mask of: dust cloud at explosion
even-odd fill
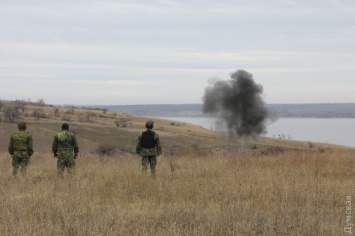
[[[205,89],[205,93],[203,99],[203,113],[217,117],[224,125],[227,129],[230,135],[236,135],[241,137],[256,136],[266,133],[266,122],[272,117],[266,106],[262,98],[263,88],[261,85],[255,83],[252,74],[251,74],[244,70],[239,70],[231,74],[231,80],[218,80],[210,81],[209,86]]]

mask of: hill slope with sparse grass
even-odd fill
[[[102,109],[65,107],[31,104],[27,104],[16,120],[25,120],[28,124],[28,129],[33,135],[35,151],[26,176],[12,177],[10,155],[6,152],[10,133],[18,129],[16,123],[5,122],[4,112],[0,124],[0,177],[2,185],[0,189],[0,235],[113,235],[294,235],[343,235],[346,226],[354,223],[353,212],[347,210],[354,200],[355,157],[353,148],[325,144],[266,138],[247,140],[242,152],[239,140],[230,140],[225,134],[204,129],[198,126],[153,118],[156,124],[155,129],[161,137],[164,154],[158,158],[157,176],[155,180],[141,173],[140,157],[134,154],[136,139],[143,130],[147,118]],[[68,122],[72,131],[76,133],[81,150],[77,162],[76,173],[71,176],[66,174],[63,179],[58,177],[56,171],[56,160],[51,153],[51,145],[54,134],[59,131],[63,122]],[[37,117],[38,109],[42,115]]]
[[[99,108],[82,108],[71,106],[56,106],[18,101],[12,101],[8,102],[2,102],[0,109],[0,145],[0,150],[6,151],[10,134],[17,129],[17,122],[23,120],[27,122],[29,131],[33,134],[35,152],[50,152],[53,137],[61,128],[62,123],[67,122],[70,126],[70,130],[76,134],[80,145],[81,153],[91,153],[96,152],[98,148],[107,146],[125,152],[133,153],[138,135],[145,129],[144,124],[147,119],[153,119],[155,122],[154,130],[160,135],[166,153],[173,154],[187,152],[194,150],[208,152],[212,152],[216,150],[224,149],[228,146],[238,146],[240,142],[236,139],[232,140],[224,133],[208,130],[196,125],[174,121],[161,119],[154,117],[145,117],[132,115],[127,113]],[[248,145],[252,146],[260,151],[264,148],[297,148],[295,149],[303,148],[315,150],[323,150],[338,147],[333,145],[265,138],[259,138],[256,140],[250,140]],[[7,109],[17,113],[15,122],[9,122],[7,118]]]
[[[134,152],[137,138],[141,132],[145,130],[144,124],[146,120],[152,118],[135,116],[120,112],[96,108],[79,108],[71,106],[60,107],[45,105],[38,105],[31,103],[20,106],[14,102],[9,102],[9,104],[3,105],[1,114],[0,131],[0,139],[5,141],[0,143],[0,150],[6,150],[9,137],[17,128],[17,121],[23,120],[27,122],[28,129],[33,135],[35,152],[50,152],[53,137],[61,128],[61,124],[65,122],[69,123],[71,129],[77,136],[81,151],[82,153],[93,152],[100,146],[110,146],[125,152]],[[198,145],[202,142],[207,147],[219,139],[219,135],[212,131],[204,129],[202,127],[191,125],[181,122],[171,121],[154,118],[155,124],[154,130],[162,137],[162,142],[165,147],[167,152],[182,151],[182,147],[190,147]],[[6,122],[6,118],[5,113],[6,107],[11,107],[19,113],[14,123]]]

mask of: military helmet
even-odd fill
[[[27,127],[25,122],[22,121],[18,123],[18,129],[23,130],[25,130]]]
[[[63,123],[62,125],[62,129],[69,130],[69,124],[67,123]]]
[[[150,120],[148,120],[147,122],[146,120],[145,127],[148,129],[152,129],[154,126],[154,121]]]

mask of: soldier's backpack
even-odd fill
[[[62,142],[66,142],[70,141],[70,135],[68,131],[62,131],[57,134],[58,139]]]
[[[24,132],[19,131],[12,134],[13,146],[14,150],[22,151],[26,151],[28,147],[28,140],[29,134],[26,130],[26,132]]]

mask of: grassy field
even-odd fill
[[[354,182],[355,160],[352,152],[324,152],[288,151],[277,154],[256,156],[248,153],[231,154],[219,153],[204,157],[195,155],[177,156],[160,156],[158,164],[158,175],[156,181],[140,172],[140,157],[133,155],[103,156],[83,154],[78,158],[75,176],[66,175],[64,179],[57,177],[55,160],[51,155],[36,153],[25,177],[11,177],[11,167],[9,155],[0,153],[0,178],[2,182],[0,198],[0,235],[343,235],[346,224],[346,199],[355,196]]]
[[[103,235],[257,235],[346,235],[344,229],[354,223],[352,202],[355,195],[354,181],[355,177],[355,153],[354,148],[326,144],[267,138],[248,139],[242,148],[240,140],[230,139],[224,134],[204,129],[198,126],[154,118],[156,130],[161,137],[164,154],[159,157],[156,180],[141,172],[140,157],[134,154],[137,137],[144,129],[144,123],[148,118],[99,109],[81,109],[69,107],[37,106],[31,104],[25,106],[19,119],[27,122],[29,131],[33,134],[35,152],[26,176],[12,176],[11,157],[6,151],[10,134],[17,129],[16,123],[0,122],[0,235],[67,235],[74,236]],[[58,177],[56,171],[56,160],[51,153],[51,146],[54,134],[59,131],[63,122],[68,122],[72,131],[77,135],[81,151],[79,156],[75,175],[66,175],[63,179]],[[114,147],[116,151],[106,155],[98,155],[99,146]],[[30,114],[39,110],[43,113],[40,119],[36,119]]]

